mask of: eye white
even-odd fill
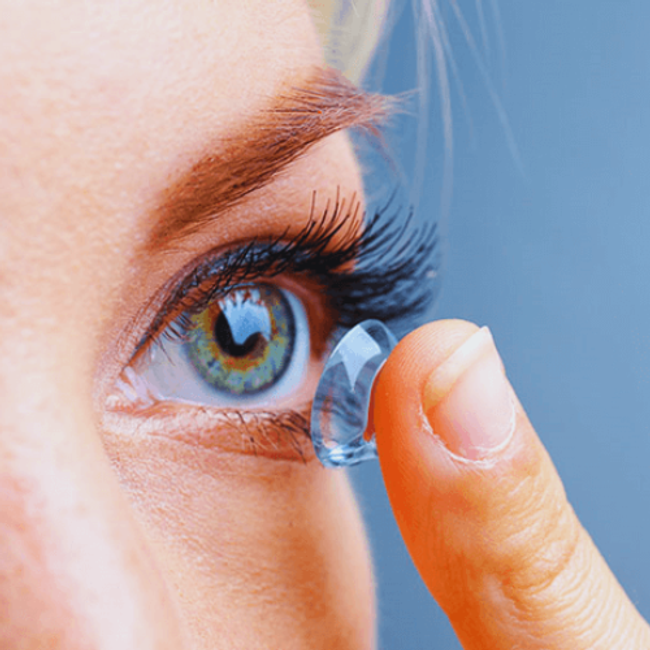
[[[162,334],[125,374],[128,384],[122,380],[120,387],[127,397],[143,402],[172,401],[212,406],[257,408],[274,407],[278,399],[288,396],[300,386],[306,371],[310,352],[309,324],[305,310],[300,300],[289,291],[277,288],[287,300],[295,322],[295,339],[289,364],[276,383],[266,390],[251,395],[233,396],[211,388],[188,359],[183,340],[170,340]]]

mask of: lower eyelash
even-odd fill
[[[296,410],[270,411],[246,411],[162,402],[151,407],[134,412],[127,404],[110,409],[104,414],[103,428],[108,431],[119,431],[128,435],[131,439],[166,438],[179,443],[208,450],[212,449],[276,460],[296,461],[305,464],[316,457],[310,438],[309,420],[311,405]]]
[[[276,413],[268,412],[238,413],[243,424],[243,430],[247,436],[250,448],[255,456],[271,452],[276,453],[287,446],[295,452],[296,459],[300,459],[303,463],[307,463],[307,458],[313,456],[311,441],[309,415],[298,411],[289,410]]]

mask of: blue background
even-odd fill
[[[514,387],[557,466],[575,510],[643,616],[650,617],[650,476],[648,470],[650,454],[650,291],[650,3],[646,0],[547,0],[543,2],[498,1],[507,57],[499,56],[498,23],[484,0],[489,48],[484,47],[475,1],[459,1],[508,117],[521,160],[518,164],[473,56],[452,13],[446,10],[446,21],[467,104],[466,116],[458,83],[452,83],[455,125],[453,201],[447,227],[443,289],[432,316],[439,318],[463,318],[491,328]],[[369,463],[350,470],[368,526],[378,581],[380,648],[388,650],[452,649],[460,647],[445,617],[428,595],[404,548],[387,500],[377,463]],[[413,84],[413,25],[406,12],[394,30],[384,88],[395,91]],[[419,212],[424,219],[439,215],[443,155],[440,128],[432,128],[426,171],[427,186]],[[437,93],[432,91],[430,110],[433,124],[440,124]]]

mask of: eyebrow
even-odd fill
[[[150,251],[169,246],[205,226],[253,192],[267,185],[285,168],[304,154],[312,145],[335,132],[354,127],[377,135],[379,126],[391,114],[389,97],[361,90],[333,68],[317,67],[300,86],[289,85],[274,97],[269,107],[262,110],[231,135],[219,142],[218,150],[200,159],[173,184],[164,191],[147,247]]]

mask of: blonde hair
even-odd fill
[[[386,30],[406,0],[307,0],[323,44],[327,62],[341,71],[354,83],[360,83]],[[413,181],[414,190],[413,195],[417,195],[423,182],[421,175],[424,169],[425,143],[427,139],[428,120],[427,99],[431,73],[428,56],[431,52],[438,82],[445,158],[442,183],[443,187],[442,206],[444,215],[448,210],[451,189],[452,143],[452,118],[448,70],[448,41],[439,7],[439,0],[411,0],[415,17],[416,30],[413,37],[417,40],[417,67],[419,108],[416,176]],[[452,6],[457,9],[456,0],[451,0]]]
[[[443,174],[443,214],[447,212],[451,193],[451,171],[453,164],[453,139],[450,76],[458,83],[463,104],[465,100],[441,5],[446,5],[459,26],[479,72],[503,130],[515,166],[523,173],[523,166],[515,139],[504,107],[492,81],[485,56],[488,51],[488,37],[482,1],[478,0],[475,5],[482,44],[475,38],[457,0],[410,0],[414,11],[415,29],[414,37],[417,43],[417,69],[419,105],[418,116],[420,124],[418,138],[418,170],[423,170],[424,143],[426,139],[428,116],[427,98],[432,77],[437,78],[445,160]],[[386,30],[399,10],[408,0],[307,0],[323,43],[328,63],[340,70],[354,83],[360,83]],[[497,0],[490,3],[496,28],[496,35],[502,69],[505,61],[505,50]],[[416,186],[422,183],[422,179],[415,179]]]
[[[340,70],[352,81],[357,83],[361,81],[382,36],[391,0],[308,0],[325,51],[328,64]]]

